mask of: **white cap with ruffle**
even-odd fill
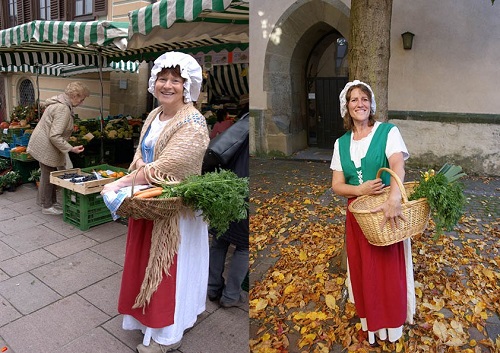
[[[162,71],[165,68],[173,68],[179,65],[180,69],[181,75],[185,80],[184,85],[184,101],[185,103],[197,101],[200,94],[202,82],[202,69],[198,62],[190,55],[180,52],[168,52],[163,54],[154,61],[154,63],[149,80],[148,91],[156,97],[154,89],[158,73]]]
[[[347,111],[347,104],[346,99],[347,91],[348,91],[350,87],[361,84],[367,87],[371,94],[371,111],[372,115],[375,114],[376,110],[376,104],[375,97],[373,91],[369,85],[363,82],[358,80],[355,80],[351,82],[348,82],[344,88],[341,92],[339,96],[340,102],[340,108],[341,116],[343,119],[346,115]]]

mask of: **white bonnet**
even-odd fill
[[[201,90],[202,80],[202,68],[198,63],[191,55],[180,52],[168,52],[163,54],[154,61],[154,63],[149,80],[148,91],[156,97],[154,90],[154,88],[158,73],[160,72],[165,68],[173,68],[178,65],[180,68],[181,75],[185,80],[184,85],[184,102],[187,103],[193,101],[197,101]]]
[[[371,94],[371,115],[375,114],[376,110],[376,104],[375,97],[373,91],[369,85],[365,83],[358,80],[355,80],[351,82],[348,82],[344,88],[341,92],[339,96],[340,102],[340,110],[342,118],[346,117],[347,111],[347,105],[346,98],[347,92],[351,86],[357,85],[361,84],[367,87]]]

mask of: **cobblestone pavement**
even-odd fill
[[[260,158],[252,157],[250,163],[251,179],[250,177],[251,195],[266,199],[282,193],[293,192],[298,184],[316,183],[326,185],[325,193],[321,198],[321,203],[329,204],[334,198],[328,186],[331,181],[331,172],[329,168],[329,153],[322,156],[309,159]],[[462,179],[464,184],[467,203],[464,214],[469,220],[469,228],[463,230],[467,239],[473,240],[481,237],[481,233],[495,228],[496,238],[492,238],[488,244],[491,248],[487,249],[483,254],[496,264],[496,272],[498,273],[500,251],[499,246],[498,229],[500,225],[500,178],[474,177],[466,177]],[[275,256],[270,256],[270,247],[265,247],[255,254],[254,261],[251,265],[250,285],[262,280],[268,274],[268,270],[280,259]],[[486,320],[485,327],[488,337],[495,341],[496,339],[500,340],[500,325],[499,312],[495,312]],[[250,337],[255,338],[260,325],[258,321],[250,319]],[[407,175],[406,180],[418,180],[420,174],[418,170],[407,169]],[[470,338],[479,341],[485,337],[477,330],[472,329],[468,331]],[[293,349],[293,336],[290,342],[290,353],[299,352],[298,348]],[[331,352],[339,352],[344,349],[340,345],[332,348]],[[255,212],[256,204],[251,204],[251,213]],[[483,347],[481,352],[491,352]],[[497,286],[500,282],[497,276]]]

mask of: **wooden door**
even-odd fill
[[[316,106],[317,140],[317,148],[333,149],[333,146],[336,139],[344,134],[343,121],[340,112],[339,95],[341,91],[345,86],[348,81],[348,77],[337,77],[333,78],[316,78],[315,91]]]

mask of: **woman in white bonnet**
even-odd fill
[[[391,168],[404,182],[405,170],[405,162],[409,154],[398,128],[393,124],[377,122],[374,116],[376,109],[375,97],[369,85],[363,82],[356,80],[347,84],[340,95],[340,109],[347,132],[335,142],[331,167],[333,171],[332,188],[335,193],[348,198],[348,204],[358,196],[380,194],[385,186],[391,185],[391,190],[387,201],[377,209],[384,212],[384,221],[395,227],[403,217],[401,211],[401,195],[397,185],[387,172],[382,173],[381,178],[376,178],[377,171],[382,167]],[[347,251],[349,296],[355,305],[357,314],[360,319],[363,331],[367,331],[369,344],[377,346],[376,337],[382,340],[397,341],[402,335],[403,326],[405,322],[413,323],[413,316],[415,312],[415,298],[410,239],[387,246],[374,246],[368,242],[352,213],[347,209],[346,220],[346,247]]]
[[[155,245],[155,232],[163,233],[163,241],[173,243],[166,229],[157,229],[162,222],[129,218],[129,224],[123,274],[118,306],[118,311],[124,315],[123,328],[129,330],[141,329],[144,334],[143,342],[136,347],[139,353],[159,353],[175,350],[180,346],[184,330],[194,325],[198,315],[204,311],[208,277],[208,227],[199,215],[181,214],[179,222],[180,239],[167,247],[171,250],[167,257],[157,253],[157,247],[151,248],[152,238]],[[203,157],[209,142],[208,131],[205,118],[193,105],[200,93],[202,78],[202,69],[192,56],[178,52],[167,52],[155,60],[151,73],[148,91],[158,99],[159,106],[148,115],[141,132],[139,144],[129,169],[137,174],[135,184],[159,184],[164,180],[180,181],[193,174],[201,174]],[[152,294],[145,299],[141,297],[143,281],[156,261],[151,261],[150,257],[161,260],[170,259],[168,264],[159,268],[162,280]],[[132,173],[105,186],[102,194],[132,185],[133,177]],[[169,268],[166,275],[164,268]]]

